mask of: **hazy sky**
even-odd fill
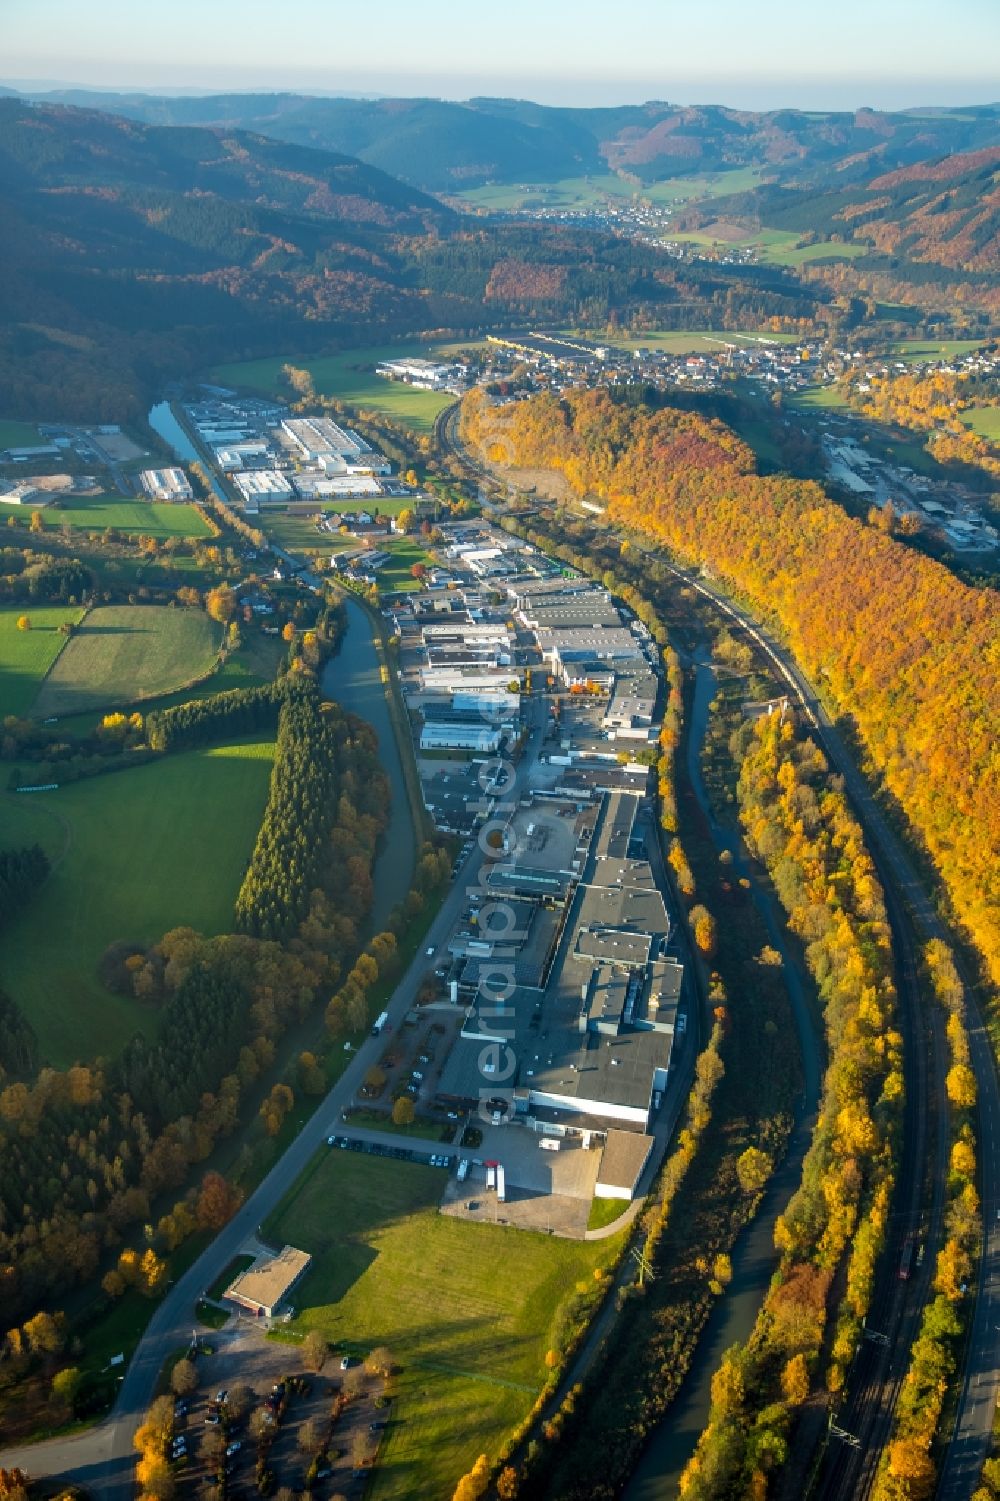
[[[557,103],[599,104],[657,99],[764,107],[783,104],[822,107],[990,102],[1000,98],[1000,0],[805,0],[558,0],[258,0],[0,0],[0,70],[7,83],[72,82],[92,86],[212,90],[257,88],[464,97],[489,91]]]

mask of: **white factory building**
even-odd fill
[[[140,475],[140,480],[143,490],[151,500],[168,502],[173,501],[190,501],[193,494],[191,486],[183,470],[177,466],[168,468],[145,470]]]
[[[328,474],[342,474],[353,472],[376,474],[390,474],[391,467],[382,455],[378,454],[353,430],[344,429],[328,417],[286,418],[281,424],[281,431],[287,443],[299,458]]]
[[[250,440],[216,447],[214,451],[217,466],[226,474],[248,468],[262,467],[273,461],[272,451],[264,441]]]
[[[232,476],[233,482],[245,503],[252,505],[287,501],[293,496],[293,490],[290,481],[284,474],[272,469],[264,469],[237,473]]]
[[[352,472],[334,475],[321,471],[299,472],[292,476],[292,482],[297,493],[302,499],[338,499],[382,495],[382,488],[379,482],[372,474]]]
[[[489,754],[496,752],[499,748],[501,736],[498,728],[485,724],[432,721],[423,724],[420,737],[420,751],[444,749],[460,749]]]
[[[469,671],[459,668],[423,668],[420,673],[421,685],[424,691],[448,694],[494,695],[507,688],[512,679],[510,670],[480,671]]]
[[[454,365],[437,363],[421,358],[403,358],[384,362],[376,366],[376,374],[384,378],[400,381],[421,389],[458,392],[462,389],[461,373]]]

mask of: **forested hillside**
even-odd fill
[[[948,570],[843,512],[813,483],[754,474],[752,455],[724,425],[679,410],[624,406],[604,391],[548,396],[490,411],[479,392],[465,398],[464,421],[469,440],[497,444],[494,453],[517,464],[561,469],[577,494],[601,499],[611,520],[647,534],[720,578],[783,630],[799,662],[855,726],[871,765],[934,860],[957,916],[981,951],[993,983],[1000,982],[1000,604],[995,591],[966,588]]]
[[[882,112],[872,110],[808,112],[791,109],[756,113],[717,106],[684,107],[662,102],[607,108],[552,108],[523,100],[479,98],[469,100],[320,98],[286,93],[159,98],[146,95],[65,91],[44,97],[163,125],[207,125],[257,131],[276,139],[348,153],[427,190],[445,193],[486,183],[545,182],[614,170],[638,182],[751,166],[777,173],[780,178],[814,178],[832,170],[849,180],[863,180],[878,171],[997,142],[1000,114],[995,106],[957,110]]]
[[[465,330],[537,317],[568,318],[592,325],[637,315],[672,326],[715,326],[734,317],[809,316],[817,305],[794,281],[761,267],[752,275],[666,262],[654,249],[618,238],[564,226],[471,225],[438,203],[358,161],[233,131],[151,127],[86,111],[0,99],[0,409],[5,415],[116,420],[137,416],[156,388],[217,361],[369,343],[419,329]]]
[[[805,243],[832,238],[865,246],[865,254],[835,268],[815,268],[810,274],[840,286],[865,288],[888,300],[900,293],[905,302],[932,299],[975,303],[995,310],[1000,304],[1000,141],[977,150],[930,158],[882,172],[880,158],[866,159],[867,174],[859,179],[856,169],[822,175],[816,182],[774,182],[687,208],[676,221],[681,233],[695,230],[723,240],[765,228],[796,233]]]

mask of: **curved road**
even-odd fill
[[[369,1068],[378,1060],[385,1040],[368,1036],[358,1048],[345,1071],[291,1145],[237,1213],[158,1305],[129,1365],[112,1413],[98,1426],[77,1434],[0,1452],[0,1467],[20,1468],[34,1479],[54,1479],[83,1486],[100,1501],[125,1501],[133,1495],[133,1435],[153,1397],[157,1379],[167,1357],[190,1341],[198,1297],[214,1282],[271,1213],[329,1135],[340,1128],[342,1111],[352,1102]],[[387,1006],[391,1027],[397,1028],[414,1003],[429,964],[424,947],[438,948],[449,936],[461,914],[470,887],[476,887],[485,855],[476,843],[449,890],[420,947]],[[538,751],[545,727],[537,718],[512,786],[501,793],[502,798],[517,801],[526,769]]]
[[[331,1132],[340,1129],[342,1111],[351,1103],[366,1074],[384,1048],[384,1038],[367,1037],[354,1054],[350,1064],[294,1141],[237,1213],[157,1306],[130,1364],[112,1413],[102,1424],[82,1433],[0,1453],[0,1466],[21,1468],[34,1479],[53,1478],[82,1485],[95,1497],[121,1501],[133,1495],[133,1435],[153,1397],[159,1372],[169,1355],[190,1341],[196,1304],[201,1294],[213,1283],[272,1212]],[[449,936],[466,900],[466,887],[476,881],[483,856],[475,846],[428,931],[424,944],[438,946]],[[391,1025],[396,1028],[413,1004],[429,963],[422,946],[395,990],[388,1007]]]

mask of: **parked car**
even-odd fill
[[[341,1371],[347,1371],[350,1367],[350,1357],[346,1355],[341,1359],[340,1366]]]
[[[230,1458],[241,1450],[242,1445],[240,1440],[235,1440],[227,1446],[225,1453],[227,1458]]]

